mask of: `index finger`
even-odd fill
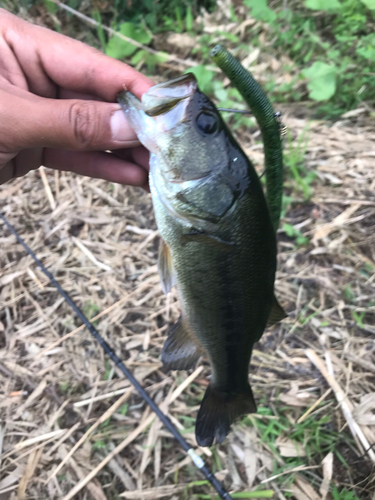
[[[151,80],[126,64],[110,57],[83,43],[42,27],[33,25],[2,10],[1,14],[9,18],[5,35],[6,40],[11,46],[29,82],[35,78],[35,68],[36,62],[48,78],[61,87],[76,92],[94,94],[107,101],[114,102],[117,94],[124,86],[139,98],[154,84]]]

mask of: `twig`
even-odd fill
[[[126,388],[119,389],[108,393],[103,394],[87,399],[73,403],[73,407],[76,407],[74,408],[85,406],[95,402],[100,401],[111,398],[115,396],[121,395],[125,393],[128,389],[128,387],[124,387]]]
[[[41,166],[39,170],[42,180],[46,193],[48,199],[51,206],[52,210],[55,210],[56,206],[56,203],[51,190],[45,171],[44,166]]]
[[[307,356],[310,360],[320,371],[335,393],[338,402],[341,406],[343,414],[347,421],[354,438],[358,437],[360,441],[371,460],[375,463],[375,454],[370,445],[362,430],[352,415],[353,408],[352,404],[344,393],[340,386],[333,376],[329,372],[325,364],[317,354],[311,349],[305,351]]]
[[[72,498],[96,476],[110,461],[133,441],[151,424],[156,417],[156,415],[152,413],[130,434],[106,456],[86,477],[77,483],[63,499],[64,500],[69,500]],[[201,372],[203,368],[199,367],[178,387],[176,389],[173,393],[168,404],[170,404],[177,399],[182,392]]]
[[[101,416],[86,432],[73,447],[61,462],[51,474],[47,480],[47,484],[53,477],[55,477],[62,468],[75,452],[86,440],[95,430],[101,423],[105,421],[123,404],[124,404],[131,395],[132,389],[130,389],[122,396]]]
[[[45,434],[33,437],[24,441],[22,441],[16,444],[12,450],[7,454],[9,455],[14,452],[18,451],[24,448],[40,442],[42,441],[46,441],[51,439],[55,439],[59,437],[67,431],[67,429],[59,429]]]
[[[155,414],[150,414],[146,420],[142,423],[117,446],[115,447],[113,451],[106,456],[100,464],[96,467],[84,478],[73,488],[70,491],[62,500],[69,500],[72,498],[96,476],[100,471],[104,467],[118,454],[130,444],[135,439],[151,424],[155,417]]]
[[[298,419],[297,424],[299,424],[303,422],[326,397],[328,396],[332,389],[330,388],[316,401],[315,402],[302,416]]]
[[[95,265],[101,269],[105,271],[112,271],[111,267],[97,260],[96,258],[87,248],[79,239],[73,236],[72,235],[72,240],[75,244],[88,258]]]
[[[82,325],[65,335],[61,337],[54,342],[50,345],[38,353],[35,358],[37,359],[41,357],[62,343],[66,340],[85,328],[84,323]],[[137,292],[135,290],[107,308],[101,312],[91,319],[91,322],[93,322],[109,313],[111,311],[125,302],[133,295]]]
[[[286,474],[290,474],[301,471],[314,469],[319,468],[320,468],[320,465],[312,466],[298,465],[300,466],[293,467],[285,470],[278,474],[272,476],[263,480],[262,480],[260,484],[264,484],[273,481],[278,478]]]

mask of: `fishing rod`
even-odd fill
[[[187,442],[178,430],[173,424],[167,415],[163,413],[159,407],[144,389],[113,350],[78,307],[52,275],[41,262],[4,215],[0,213],[0,217],[14,236],[32,258],[51,283],[58,291],[64,299],[74,311],[113,362],[129,380],[139,394],[150,407],[181,446],[190,457],[194,464],[211,484],[222,500],[233,500],[231,496],[213,474],[203,460]]]

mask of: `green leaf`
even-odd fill
[[[375,10],[375,0],[361,0],[361,1],[367,8],[371,10]]]
[[[48,11],[49,12],[56,15],[56,5],[50,0],[44,0],[44,2],[45,6]]]
[[[102,25],[102,21],[101,16],[99,10],[93,10],[92,14],[93,18],[100,24],[97,27],[97,32],[102,46],[102,50],[105,51],[106,45],[106,40],[104,32]]]
[[[200,90],[204,93],[211,94],[214,89],[214,85],[213,78],[215,74],[213,71],[209,70],[203,65],[198,65],[188,69],[183,73],[192,73],[196,76]]]
[[[160,52],[157,54],[152,54],[145,50],[140,50],[135,53],[131,59],[131,64],[136,65],[142,61],[147,65],[149,71],[152,73],[154,72],[156,64],[162,62],[166,62],[169,58],[169,54],[164,52]]]
[[[370,46],[366,47],[360,47],[356,49],[357,54],[367,59],[371,59],[369,60],[375,61],[375,48],[373,47]]]
[[[113,36],[109,41],[106,48],[106,54],[111,57],[118,59],[122,59],[131,55],[139,49],[129,42],[127,42],[116,36]],[[148,32],[141,26],[126,22],[121,24],[119,32],[123,35],[145,45],[146,45],[150,42],[152,38]]]
[[[293,225],[292,225],[288,223],[284,223],[283,225],[283,229],[287,235],[287,236],[292,237],[294,237],[296,234],[296,230]]]
[[[336,78],[337,68],[333,65],[332,65],[317,61],[310,67],[302,71],[303,76],[309,80],[309,82],[307,86],[309,91],[309,97],[317,101],[322,101],[328,99],[333,96],[336,90]]]
[[[143,50],[139,50],[132,56],[131,60],[131,64],[135,66],[136,65],[143,59],[143,60],[146,58],[147,54],[147,52]]]
[[[306,0],[305,2],[305,6],[313,10],[317,10],[324,11],[340,9],[342,7],[341,3],[337,0]]]
[[[186,24],[186,29],[187,31],[191,31],[193,28],[193,17],[192,10],[190,6],[187,7],[186,18],[185,22]]]
[[[234,498],[245,499],[250,499],[269,498],[273,498],[274,496],[274,491],[272,490],[258,490],[249,492],[251,491],[244,492],[232,493],[232,497]]]
[[[276,13],[269,8],[267,4],[267,0],[244,0],[244,4],[251,9],[251,15],[256,19],[258,19],[268,23],[272,23],[276,18]]]

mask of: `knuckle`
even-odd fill
[[[76,143],[83,148],[86,148],[94,145],[98,135],[98,115],[95,104],[91,102],[79,101],[72,104],[69,111],[69,121],[72,128]]]

